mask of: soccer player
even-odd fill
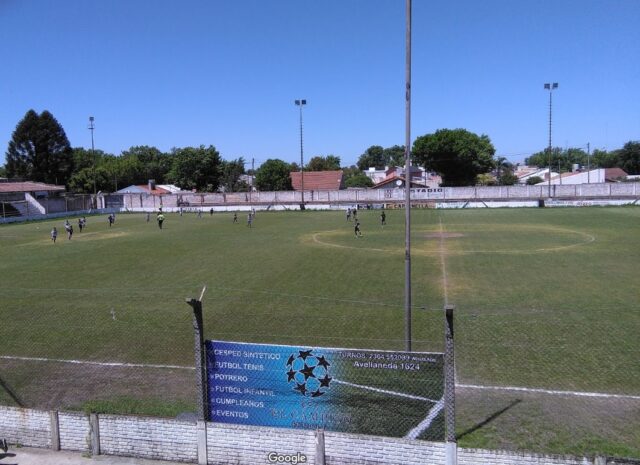
[[[358,220],[356,219],[354,219],[355,223],[354,228],[354,232],[356,237],[362,237],[362,234],[360,228],[360,224]]]
[[[146,221],[149,222],[150,220],[150,214],[148,211],[146,214]]]
[[[71,240],[73,233],[73,228],[71,224],[70,225],[69,223],[68,228],[66,228],[68,239],[69,240]]]
[[[55,225],[51,231],[51,239],[55,244],[57,237],[58,233],[56,228]]]
[[[115,221],[115,216],[112,214],[111,213],[108,217],[109,227],[113,226],[112,225]]]
[[[253,216],[251,212],[249,212],[249,214],[247,216],[247,226],[250,228],[252,228],[252,224]]]
[[[82,232],[83,228],[83,225],[82,218],[79,218],[78,221],[78,227],[80,232]]]
[[[346,212],[346,219],[349,223],[351,220],[351,210],[349,207]]]
[[[384,227],[382,226],[386,225],[386,214],[384,210],[381,213],[380,217],[381,221],[381,226]]]
[[[163,222],[165,218],[163,214],[161,213],[160,212],[157,216],[157,220],[159,228],[160,229],[162,230],[163,228]]]
[[[214,212],[214,209],[212,208],[210,208],[210,216],[212,216]]]
[[[234,212],[233,221],[233,223],[238,223],[238,219],[237,212]]]

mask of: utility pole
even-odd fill
[[[94,128],[95,130],[94,121],[94,117],[90,115],[89,120],[89,126],[88,128],[91,132],[91,144],[92,150],[93,172],[93,179],[94,195],[98,194],[97,193],[96,182],[96,162],[95,158],[94,139]]]
[[[411,160],[410,156],[411,152],[411,69],[411,32],[412,10],[412,0],[406,0],[406,36],[405,71],[406,78],[405,111],[405,349],[408,353],[412,350],[411,305],[412,305],[411,294],[411,257],[410,250],[411,240],[410,236],[411,230],[411,170]]]
[[[587,159],[588,177],[588,185],[590,182],[590,144],[588,141],[587,146]]]

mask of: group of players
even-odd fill
[[[346,221],[351,222],[352,217],[354,222],[354,231],[355,237],[360,238],[362,235],[360,224],[357,214],[357,209],[348,208],[346,212]],[[161,206],[156,216],[158,226],[162,231],[165,218]],[[74,230],[68,219],[64,222],[64,227],[67,234],[67,239],[71,240]],[[253,208],[247,215],[247,227],[252,228],[253,222],[256,212]],[[86,219],[84,216],[78,219],[78,228],[81,233],[86,226]],[[115,213],[111,213],[107,218],[108,223],[110,228],[115,223],[116,219]],[[58,234],[57,228],[54,226],[50,233],[52,242],[56,242]],[[384,228],[386,224],[386,214],[383,209],[380,215],[381,226]],[[238,213],[234,211],[233,220],[234,225],[238,223]],[[150,212],[146,213],[146,222],[150,221]],[[196,214],[200,219],[202,216],[202,211],[198,210]],[[180,216],[184,215],[182,209],[179,210]],[[210,215],[213,215],[213,209],[210,209]]]
[[[357,209],[348,208],[346,212],[346,219],[349,223],[353,217],[354,224],[354,229],[355,237],[358,238],[362,237],[362,233],[360,227],[360,223],[357,216]],[[384,210],[381,211],[380,218],[382,229],[386,224],[386,214]]]

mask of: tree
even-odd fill
[[[146,184],[149,180],[153,179],[159,184],[164,183],[168,174],[172,167],[172,157],[153,146],[134,146],[123,152],[119,158],[132,160],[132,165],[137,166],[132,184]]]
[[[245,173],[244,167],[245,163],[244,159],[241,157],[236,160],[226,161],[222,161],[221,170],[220,187],[225,192],[230,192],[247,191],[248,186],[244,181],[240,181],[240,176]]]
[[[256,174],[255,182],[258,189],[264,191],[279,191],[290,190],[292,189],[290,176],[291,168],[289,164],[279,159],[269,159],[263,163],[257,171]]]
[[[617,151],[617,155],[618,161],[617,166],[622,169],[628,174],[633,175],[640,174],[640,141],[628,141],[623,147],[623,148]]]
[[[618,166],[618,151],[607,152],[606,150],[595,149],[591,157],[591,166],[599,168],[610,168]]]
[[[320,156],[316,156],[310,159],[305,169],[307,171],[335,171],[340,170],[340,158],[333,155],[329,155],[325,157]]]
[[[218,152],[212,144],[208,147],[202,146],[196,147],[176,148],[172,149],[173,166],[167,175],[167,180],[186,190],[196,189],[198,191],[213,192],[217,190],[219,184],[221,160]]]
[[[395,145],[389,148],[385,148],[383,152],[386,162],[387,160],[386,166],[405,166],[405,146]]]
[[[495,165],[493,158],[495,150],[488,136],[484,135],[479,136],[464,129],[441,129],[432,134],[421,136],[415,140],[412,151],[414,160],[428,170],[438,173],[443,179],[442,186],[467,186],[475,184],[477,175],[489,172]]]
[[[501,174],[497,179],[498,185],[509,186],[514,185],[518,183],[518,177],[510,170],[506,170],[501,173]]]
[[[49,111],[44,110],[39,116],[34,110],[29,110],[18,124],[13,134],[6,153],[6,169],[8,177],[20,177],[36,181],[50,183],[66,183],[73,170],[73,157],[72,150],[63,128]]]
[[[1,166],[0,167],[0,178],[6,177],[6,170],[4,166],[5,165]]]
[[[357,164],[358,168],[362,171],[366,170],[370,167],[374,167],[377,169],[384,169],[388,165],[388,161],[385,157],[384,148],[380,146],[370,146],[359,158]]]
[[[529,178],[528,178],[526,182],[527,185],[533,185],[538,184],[544,181],[541,177],[537,176],[533,176]]]
[[[344,182],[345,187],[349,188],[360,187],[367,188],[373,186],[373,181],[367,176],[364,173],[360,172],[358,174],[348,177]]]

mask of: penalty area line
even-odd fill
[[[438,415],[444,407],[444,397],[435,403],[435,404],[430,410],[427,416],[414,428],[409,431],[405,436],[406,439],[417,439],[422,432],[428,429],[433,421]]]
[[[552,390],[536,388],[531,388],[511,386],[488,386],[464,384],[456,384],[456,388],[467,389],[489,390],[504,391],[511,391],[548,394],[553,395],[560,395],[581,397],[602,398],[621,399],[640,400],[640,396],[619,394],[613,394],[592,392],[574,391]]]
[[[431,402],[436,403],[440,401],[438,401],[424,397],[403,393],[371,387],[372,386],[361,385],[340,380],[333,378],[332,382],[353,387],[380,393],[385,394],[417,400]]]
[[[179,369],[194,370],[194,367],[171,365],[149,364],[143,364],[120,362],[104,362],[81,360],[56,359],[37,357],[31,357],[9,356],[1,355],[0,359],[11,360],[30,361],[47,362],[91,365],[111,367],[124,367],[147,368],[172,369]]]

